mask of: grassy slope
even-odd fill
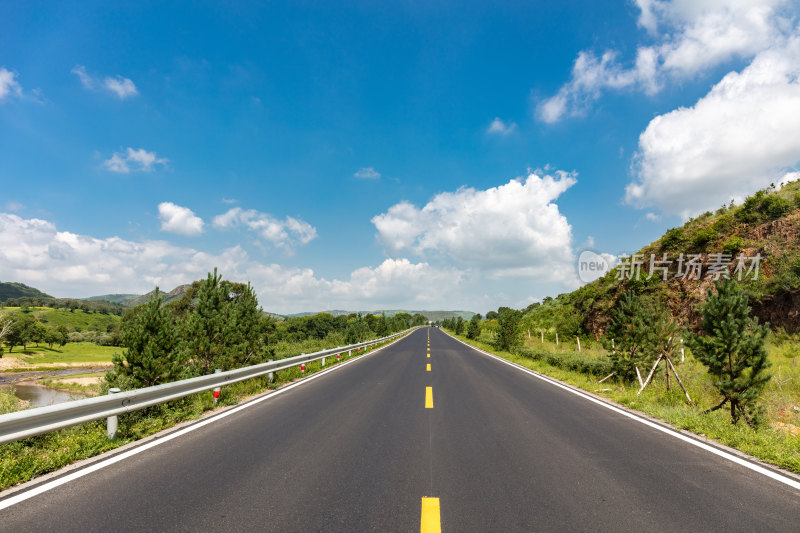
[[[65,325],[69,331],[95,331],[105,333],[111,328],[117,327],[122,318],[116,315],[86,312],[79,310],[72,311],[65,309],[33,308],[31,312],[40,322],[50,327],[57,327],[61,325]],[[12,313],[18,313],[22,311],[18,308],[6,308],[3,312]]]
[[[683,226],[669,230],[664,236],[638,251],[648,261],[652,253],[658,258],[666,252],[668,259],[676,260],[680,254],[703,253],[706,260],[708,253],[741,253],[748,257],[760,253],[763,258],[758,279],[742,281],[742,286],[753,300],[782,291],[800,289],[800,181],[794,181],[775,191],[761,191],[761,210],[744,205],[721,208],[714,213],[708,212],[686,222]],[[523,323],[534,332],[543,329],[553,335],[557,330],[563,335],[587,334],[598,337],[603,334],[613,308],[620,296],[629,289],[656,296],[664,300],[681,323],[687,325],[698,324],[700,308],[713,281],[703,279],[696,281],[670,278],[665,283],[658,274],[647,281],[647,265],[640,280],[618,280],[616,270],[570,293],[562,294],[538,307],[529,308]],[[776,198],[783,202],[787,211],[776,217],[770,214],[769,208]],[[678,264],[672,264],[673,272]]]
[[[111,363],[112,355],[116,352],[121,352],[124,348],[109,346],[102,346],[87,342],[80,342],[76,343],[68,343],[64,346],[55,346],[51,349],[44,345],[29,345],[25,351],[19,346],[9,355],[20,359],[29,364],[40,365],[58,363]]]
[[[569,369],[573,360],[587,357],[586,351],[576,354],[574,344],[541,343],[539,339],[532,338],[520,353],[502,352],[494,348],[491,337],[486,332],[476,341],[470,341],[462,336],[458,337],[473,345],[531,369],[663,420],[675,427],[703,435],[761,459],[800,474],[800,437],[787,430],[800,425],[800,357],[787,357],[785,353],[794,351],[798,346],[789,347],[783,344],[769,346],[772,373],[781,379],[773,379],[767,386],[762,397],[770,426],[755,430],[745,424],[731,425],[728,412],[721,410],[705,415],[702,411],[718,403],[718,397],[711,380],[704,367],[687,351],[686,362],[677,365],[680,376],[697,406],[689,406],[682,392],[673,381],[673,389],[667,392],[662,373],[657,374],[654,384],[637,397],[638,386],[612,382],[597,383],[602,377]],[[601,357],[606,354],[598,344],[590,347],[589,357]]]
[[[7,282],[0,282],[0,301],[4,301],[9,298],[27,297],[48,298],[52,298],[52,296],[45,294],[39,290],[21,283]]]

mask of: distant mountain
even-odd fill
[[[191,284],[183,284],[166,293],[162,292],[164,298],[163,302],[168,303],[177,300],[183,296],[191,286]],[[152,291],[144,295],[135,297],[134,299],[129,300],[123,304],[127,307],[133,307],[144,304],[150,301],[151,296],[156,292]]]
[[[0,282],[0,301],[4,301],[10,298],[30,297],[35,298],[43,298],[52,299],[53,297],[37,289],[21,283],[11,282]]]
[[[108,294],[106,295],[94,296],[86,298],[83,298],[83,300],[90,301],[105,301],[124,305],[133,300],[141,297],[141,295],[135,294]]]
[[[352,313],[359,313],[363,315],[369,314],[378,315],[384,314],[388,317],[401,313],[406,313],[412,315],[417,314],[421,314],[429,320],[434,322],[446,319],[460,316],[465,320],[470,320],[475,313],[468,311],[448,311],[404,310],[388,310],[356,311],[332,310],[313,312],[306,312],[284,315],[287,318],[310,316],[319,313],[328,313],[335,316],[344,315],[348,315]]]

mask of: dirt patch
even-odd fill
[[[96,385],[102,382],[103,378],[102,376],[97,376],[93,377],[83,377],[77,378],[61,379],[53,381],[53,385],[66,384],[73,384],[81,386],[89,386]]]
[[[29,364],[20,359],[11,356],[5,355],[0,360],[0,372],[13,368],[26,368],[30,366]]]

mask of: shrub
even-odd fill
[[[661,251],[672,250],[677,250],[682,248],[686,243],[686,236],[682,228],[676,227],[667,231],[661,240]]]
[[[734,255],[743,249],[744,245],[744,240],[740,237],[736,235],[732,235],[730,238],[723,243],[723,249],[724,253]]]
[[[714,241],[718,238],[718,233],[713,227],[707,226],[708,227],[701,228],[692,233],[692,245],[696,250],[704,248],[710,243]]]

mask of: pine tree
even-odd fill
[[[126,349],[122,355],[114,354],[112,361],[115,367],[107,373],[106,379],[109,385],[127,389],[141,388],[170,382],[183,378],[185,373],[184,361],[177,350],[177,338],[175,328],[162,304],[163,299],[157,287],[148,303],[130,312],[126,317],[121,332],[121,340]]]
[[[727,280],[716,283],[716,294],[709,288],[707,301],[704,308],[702,326],[706,336],[692,335],[688,341],[695,357],[708,367],[708,371],[716,378],[714,385],[723,397],[722,402],[708,411],[714,411],[729,403],[732,424],[742,418],[751,426],[755,426],[759,421],[761,410],[757,404],[758,397],[771,376],[764,371],[770,366],[764,344],[768,329],[768,324],[759,325],[757,319],[749,316],[748,298],[734,282]]]
[[[632,291],[628,291],[618,303],[607,332],[607,337],[614,339],[614,351],[610,356],[612,367],[619,377],[626,381],[633,381],[636,377],[636,370],[638,366],[646,367],[654,361],[654,347],[658,342],[657,333],[652,326],[656,322],[663,319],[664,311],[650,297],[637,295]]]
[[[265,361],[267,357],[266,341],[265,337],[268,330],[269,318],[262,315],[253,287],[248,283],[247,285],[239,284],[231,284],[230,288],[237,290],[227,290],[228,298],[221,312],[223,318],[222,325],[223,329],[222,336],[224,347],[221,362],[217,367],[225,370],[257,364]],[[227,282],[222,282],[223,287]]]
[[[519,323],[522,317],[522,313],[517,310],[501,306],[498,310],[498,323],[499,327],[497,341],[498,347],[503,350],[510,350],[515,346],[519,344],[521,339],[519,335],[518,328]]]
[[[481,330],[480,326],[481,316],[480,314],[475,314],[471,319],[467,328],[467,338],[472,339],[477,339],[480,335]]]
[[[190,361],[193,375],[205,375],[213,372],[217,368],[222,368],[221,362],[224,354],[224,323],[222,311],[226,298],[225,291],[221,284],[221,277],[215,268],[213,274],[209,273],[206,279],[202,281],[196,295],[196,300],[191,308],[184,317],[180,325],[181,345],[181,351],[186,359]]]

